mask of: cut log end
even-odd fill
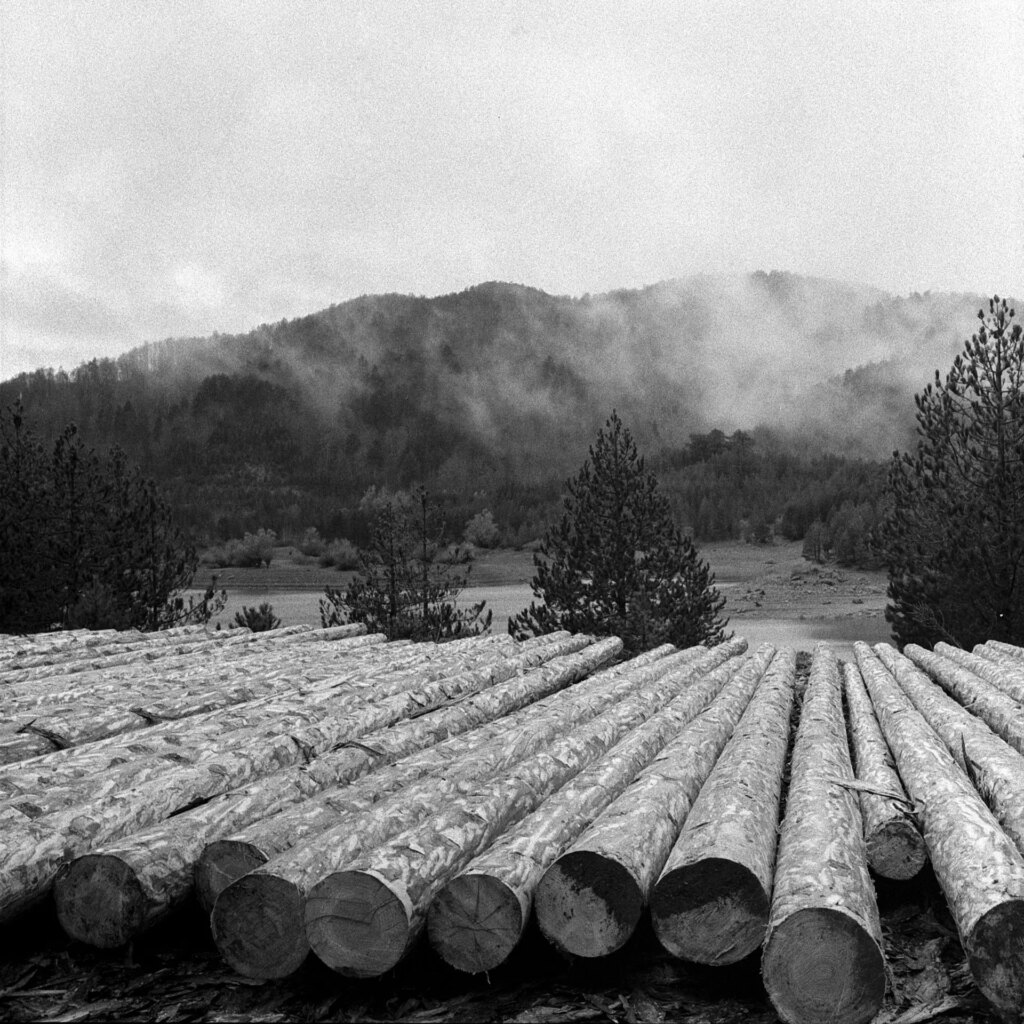
[[[796,912],[782,922],[769,936],[762,960],[762,973],[765,987],[777,1012],[789,1024],[819,1024],[824,1020],[838,1024],[866,1024],[881,1010],[885,989],[885,971],[882,953],[868,932],[850,916],[838,910],[814,908]]]
[[[144,925],[146,900],[142,888],[133,869],[117,856],[91,854],[77,858],[57,876],[53,887],[58,918],[62,927],[70,937],[96,947],[108,949],[123,946],[133,938]]]
[[[431,945],[444,960],[456,969],[469,973],[480,973],[494,969],[504,962],[515,948],[522,934],[528,913],[528,906],[524,908],[515,892],[500,879],[484,874],[468,874],[457,877],[442,890],[431,905],[427,920],[428,934]]]
[[[306,902],[305,919],[306,934],[310,947],[327,966],[344,975],[363,978],[379,976],[395,966],[405,953],[411,936],[413,908],[405,893],[371,872],[352,870],[333,873],[322,880],[311,890]]]
[[[592,851],[580,850],[563,855],[543,876],[534,898],[537,921],[545,937],[559,949],[583,957],[596,957],[610,954],[624,945],[637,927],[644,904],[644,895],[630,873],[617,862]]]
[[[921,833],[911,822],[892,820],[866,837],[868,863],[876,874],[892,880],[906,880],[915,876],[926,863],[927,853]]]
[[[211,926],[214,940],[222,956],[239,973],[252,978],[269,979],[287,977],[301,966],[309,951],[303,924],[303,901],[301,891],[292,883],[273,875],[256,873],[243,876],[225,888],[216,900],[211,916]]]
[[[267,857],[254,845],[238,840],[219,840],[207,845],[196,867],[195,884],[197,898],[207,914],[211,913],[219,894],[236,880],[266,863]]]
[[[736,963],[758,948],[764,940],[770,909],[769,897],[753,873],[742,865],[724,858],[706,858],[668,872],[658,883],[651,897],[652,924],[659,941],[673,955],[691,961],[715,966]]]
[[[1017,1020],[1024,1003],[1024,900],[1014,899],[999,904],[979,919],[964,943],[973,977],[980,990],[995,1006],[1012,1020]]]

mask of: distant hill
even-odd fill
[[[87,441],[99,447],[116,442],[171,489],[187,520],[225,532],[255,522],[324,521],[334,507],[354,503],[370,484],[399,487],[422,481],[438,492],[526,502],[557,492],[557,482],[579,465],[599,426],[616,407],[645,450],[671,453],[697,432],[767,429],[778,444],[807,455],[831,452],[866,458],[883,457],[912,437],[915,392],[946,367],[975,327],[985,297],[931,293],[903,298],[865,287],[775,272],[745,276],[702,276],[582,298],[549,295],[531,287],[493,282],[434,299],[391,294],[357,298],[301,318],[265,325],[245,334],[169,340],[142,346],[116,359],[91,361],[68,373],[38,370],[0,384],[0,401],[6,406],[20,393],[33,424],[48,434],[75,420]]]

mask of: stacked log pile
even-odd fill
[[[748,655],[744,640],[680,651],[667,645],[623,662],[619,640],[556,634],[519,643],[508,637],[476,637],[444,644],[389,643],[356,627],[292,627],[260,634],[183,629],[155,635],[101,631],[0,638],[0,921],[10,921],[43,898],[52,898],[67,935],[99,948],[121,947],[193,896],[206,909],[216,947],[233,969],[254,978],[285,978],[312,953],[340,975],[371,977],[389,972],[421,939],[461,972],[485,973],[508,961],[534,917],[544,940],[573,956],[598,959],[623,947],[647,912],[656,937],[673,956],[717,967],[760,953],[765,992],[786,1022],[868,1021],[882,1008],[885,986],[884,948],[870,872],[896,881],[912,877],[928,858],[944,892],[976,984],[997,1011],[1012,1021],[1024,1002],[1024,650],[992,641],[973,650],[855,645],[856,663],[839,663],[826,644],[816,648],[806,688],[799,686],[795,652],[765,646]]]

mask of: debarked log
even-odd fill
[[[775,859],[784,762],[789,743],[790,721],[794,696],[793,678],[786,673],[779,673],[764,681],[758,688],[693,805],[652,894],[650,904],[653,928],[661,944],[677,957],[716,966],[736,962],[761,946],[767,926]]]
[[[820,642],[815,651],[794,745],[785,814],[780,837],[770,915],[762,958],[762,978],[777,1013],[790,1024],[866,1024],[880,1011],[885,991],[885,967],[880,920],[868,868],[862,821],[850,759],[836,655]]]
[[[866,644],[856,643],[856,657],[881,726],[904,783],[920,814],[928,856],[955,922],[973,977],[980,990],[1004,1015],[1018,1014],[1024,1003],[1024,857],[1002,829],[973,785],[888,671]]]
[[[518,943],[529,918],[534,892],[545,870],[601,811],[626,788],[672,736],[701,712],[745,662],[734,661],[695,682],[663,711],[625,738],[602,760],[576,777],[524,820],[503,835],[441,890],[429,907],[427,923],[431,945],[448,963],[471,974],[492,970],[505,960]],[[766,644],[756,655],[762,671],[775,651]]]
[[[683,825],[683,821],[739,721],[756,686],[794,687],[795,653],[786,649],[777,653],[766,669],[764,659],[750,660],[709,707],[666,746],[654,761],[545,872],[535,892],[534,907],[540,930],[556,947],[579,956],[596,957],[610,954],[624,945],[637,927],[652,890]]]
[[[854,664],[844,663],[842,667],[853,761],[857,781],[861,784],[859,794],[869,866],[879,875],[896,880],[905,880],[914,876],[923,866],[927,858],[924,842],[909,801],[882,733],[858,669]]]

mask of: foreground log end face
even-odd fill
[[[581,957],[596,957],[610,954],[623,946],[633,933],[639,921],[644,903],[644,894],[628,871],[615,861],[590,851],[580,850],[563,855],[543,876],[534,898],[535,911],[541,931],[552,944],[564,951]]]
[[[58,875],[53,888],[58,918],[63,929],[70,937],[96,947],[108,949],[123,946],[142,929],[145,918],[146,900],[141,886],[133,869],[117,857],[105,855],[86,855],[75,860]]]
[[[442,890],[431,905],[427,920],[429,941],[437,953],[449,964],[459,970],[475,974],[495,969],[511,955],[523,932],[527,915],[514,891],[501,880],[488,875],[469,874],[457,877]]]
[[[233,840],[219,840],[207,845],[196,867],[195,888],[198,900],[205,911],[210,914],[220,893],[235,881],[266,862],[266,856],[250,843]]]
[[[979,920],[965,943],[970,969],[978,987],[988,1000],[1012,1020],[1024,1019],[1024,900],[1010,900],[996,906]]]
[[[815,908],[796,912],[781,923],[769,936],[762,959],[762,974],[766,990],[779,1016],[789,1024],[819,1024],[826,1020],[835,1024],[868,1024],[881,1009],[885,990],[884,959],[878,946],[864,928],[848,915],[836,910]]]
[[[880,876],[894,880],[907,880],[917,875],[926,862],[927,854],[921,832],[909,821],[890,821],[867,837],[867,856],[870,867]]]
[[[689,961],[716,966],[736,963],[758,948],[764,940],[770,909],[769,898],[755,876],[745,867],[729,859],[707,858],[671,871],[660,880],[651,897],[651,914],[653,927],[660,942],[673,955]]]
[[[330,968],[346,976],[366,978],[379,976],[394,967],[403,957],[410,940],[413,916],[412,906],[405,895],[374,874],[354,870],[331,874],[316,885],[307,896],[305,911],[306,936],[311,949]]]
[[[288,977],[301,966],[309,952],[303,925],[303,895],[294,884],[272,875],[250,874],[237,880],[225,888],[216,900],[211,916],[211,930],[220,954],[239,973],[248,977],[267,979]]]

